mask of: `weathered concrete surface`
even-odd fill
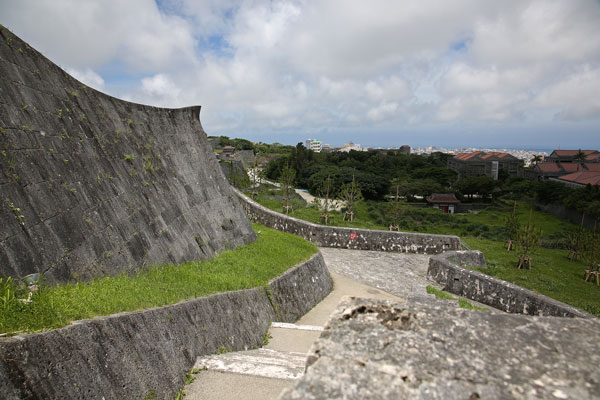
[[[270,294],[272,302],[277,314],[277,321],[284,322],[294,322],[306,313],[330,293],[333,286],[333,282],[325,263],[322,254],[318,252],[300,266],[289,270],[269,283]]]
[[[414,296],[426,295],[426,286],[432,283],[427,281],[426,276],[430,257],[429,255],[367,251],[362,251],[321,247],[320,250],[330,271],[402,298],[408,298]]]
[[[244,350],[261,346],[270,324],[277,316],[265,287],[226,293],[192,300],[174,305],[76,322],[64,328],[42,333],[0,338],[0,399],[53,398],[117,399],[141,398],[154,392],[155,399],[173,399],[184,383],[185,372],[191,368],[198,357],[224,350]],[[316,255],[270,283],[276,289],[279,309],[288,317],[313,307],[331,288],[331,282],[326,279],[327,270],[320,256]],[[299,299],[307,302],[298,305]]]
[[[48,270],[45,281],[63,281],[94,278],[98,276],[133,271],[152,264],[210,258],[217,252],[256,240],[255,235],[236,197],[232,193],[218,165],[199,120],[200,107],[166,109],[125,102],[86,87],[4,28],[0,29],[0,276],[22,277],[27,274]]]
[[[234,193],[238,196],[246,213],[251,219],[271,228],[287,232],[303,237],[321,247],[332,247],[362,250],[371,250],[397,252],[435,254],[445,251],[460,249],[460,239],[456,236],[398,232],[326,226],[315,224],[301,220],[270,210],[255,202],[237,190],[233,189]]]
[[[600,321],[575,318],[537,317],[491,312],[472,311],[447,307],[444,302],[426,305],[359,299],[350,299],[341,303],[310,352],[306,375],[281,395],[281,399],[503,399],[509,398],[526,399],[597,399],[600,392],[600,370],[595,366],[600,365]]]
[[[532,315],[589,318],[594,318],[594,316],[569,305],[503,280],[472,270],[464,268],[455,264],[470,265],[480,267],[486,263],[482,256],[479,252],[459,251],[461,252],[449,252],[431,257],[427,274],[428,278],[442,285],[444,290],[458,295],[490,306],[506,312]]]
[[[187,386],[185,390],[185,400],[262,400],[277,399],[282,390],[292,385],[293,381],[260,377],[247,375],[235,374],[208,370],[206,371],[201,371],[196,375],[196,379],[192,384]]]
[[[335,309],[341,300],[346,296],[351,296],[401,301],[403,299],[375,288],[338,274],[331,272],[331,275],[334,281],[334,287],[331,293],[305,315],[297,321],[297,324],[324,326],[327,322],[331,314]]]

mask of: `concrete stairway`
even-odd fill
[[[199,357],[193,367],[199,370],[195,381],[185,387],[185,400],[258,399],[277,399],[282,390],[292,385],[304,372],[306,356],[312,344],[319,336],[330,315],[343,296],[352,295],[360,297],[373,297],[382,299],[399,300],[400,298],[332,272],[334,283],[334,291],[295,324],[273,322],[269,330],[269,343],[261,349]]]
[[[299,378],[304,372],[307,351],[311,344],[318,336],[323,328],[319,326],[281,323],[274,322],[269,330],[270,342],[263,348],[254,350],[199,357],[193,368],[200,370],[208,370],[229,373],[255,376],[274,379],[293,380]]]
[[[298,378],[303,374],[306,357],[304,353],[281,351],[261,348],[261,349],[216,355],[200,358],[197,361],[194,368],[202,370],[207,370],[263,377],[265,378],[293,380]]]
[[[424,279],[428,263],[428,256],[342,250],[338,249],[321,249],[334,281],[334,289],[329,295],[295,324],[281,323],[273,323],[269,330],[269,343],[262,349],[200,357],[194,366],[199,370],[195,381],[185,387],[186,400],[207,399],[277,399],[284,388],[291,386],[304,372],[306,356],[312,344],[319,336],[330,315],[344,296],[351,296],[398,301],[404,301],[408,298],[424,302],[436,302],[435,297],[426,293],[425,288],[429,283]],[[454,302],[445,303],[452,307],[458,306]]]
[[[271,326],[269,332],[269,343],[264,347],[260,349],[212,355],[198,358],[194,366],[197,379],[185,388],[186,399],[276,399],[283,389],[292,385],[293,381],[302,376],[304,372],[307,352],[322,330],[322,326],[279,323],[275,322]]]

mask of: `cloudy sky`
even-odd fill
[[[202,105],[201,121],[207,133],[289,144],[315,137],[337,146],[350,141],[367,146],[479,146],[544,149],[560,148],[600,148],[600,0],[362,0],[247,0],[0,0],[0,22],[84,83],[115,96],[136,102],[169,107]]]

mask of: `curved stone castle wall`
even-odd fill
[[[285,215],[266,208],[246,196],[238,190],[232,189],[240,200],[245,211],[249,218],[271,228],[294,234],[312,242],[318,246],[361,250],[390,251],[410,253],[438,254],[445,251],[461,249],[459,236],[387,231],[319,225]]]
[[[153,264],[210,258],[217,252],[256,240],[254,232],[218,165],[199,120],[200,107],[164,109],[122,101],[86,87],[4,28],[0,28],[0,276],[21,277],[28,274],[46,271],[45,279],[52,282],[94,278],[98,276],[128,272]]]

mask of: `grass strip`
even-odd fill
[[[317,250],[316,246],[300,237],[270,229],[258,224],[253,224],[259,240],[248,245],[223,252],[208,261],[197,261],[174,265],[157,266],[140,272],[135,276],[122,275],[97,279],[89,282],[78,282],[45,287],[33,295],[29,304],[19,301],[26,297],[26,292],[9,279],[0,279],[0,333],[10,334],[54,329],[68,325],[72,321],[172,304],[185,300],[221,292],[245,289],[262,286],[291,267],[311,257]]]
[[[587,282],[583,279],[586,266],[579,262],[575,262],[568,259],[568,251],[559,249],[536,249],[531,256],[532,260],[532,266],[531,270],[517,269],[519,252],[515,251],[509,252],[503,247],[503,243],[484,239],[466,238],[465,240],[470,247],[480,250],[485,254],[488,269],[473,268],[478,271],[515,284],[573,306],[592,314],[600,317],[600,289],[595,283]]]
[[[474,305],[464,298],[461,297],[457,298],[450,294],[446,292],[435,288],[431,286],[426,286],[426,290],[428,294],[435,294],[436,299],[451,300],[458,300],[459,307],[464,309],[486,311],[490,311],[487,308]]]

